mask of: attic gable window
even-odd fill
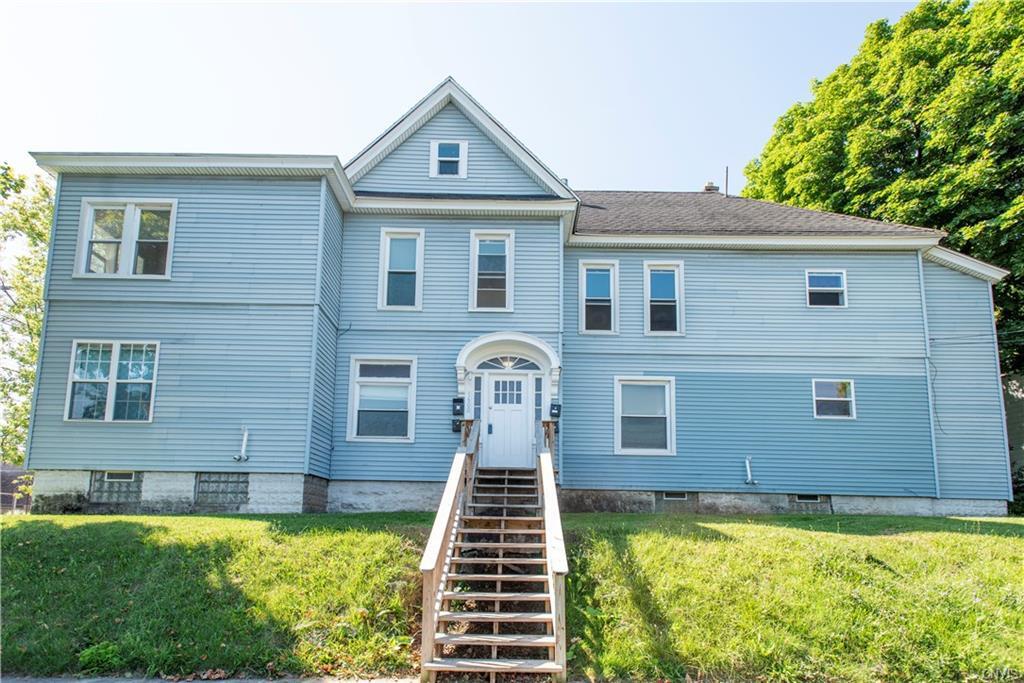
[[[176,209],[176,201],[172,199],[125,199],[85,198],[82,203],[79,251],[75,276],[149,278],[169,278]]]
[[[431,141],[430,177],[449,178],[467,178],[468,141],[440,140]]]

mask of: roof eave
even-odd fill
[[[350,210],[355,200],[355,195],[338,157],[330,155],[197,154],[30,152],[39,167],[51,174],[134,175],[206,175],[288,177],[325,177],[343,210]]]
[[[834,250],[895,251],[927,249],[936,246],[941,236],[879,236],[857,235],[842,236],[830,235],[796,235],[792,236],[770,235],[659,235],[628,234],[618,235],[577,233],[569,235],[566,245],[578,247],[645,248],[735,249],[766,250]]]
[[[359,214],[386,214],[468,216],[562,217],[575,214],[577,203],[575,199],[531,199],[527,200],[507,199],[458,199],[403,197],[371,197],[357,196],[351,212]]]
[[[1010,274],[1010,271],[1006,270],[944,247],[935,246],[923,252],[924,259],[952,269],[978,278],[994,284],[1000,281]]]

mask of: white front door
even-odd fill
[[[502,374],[488,373],[485,377],[487,388],[487,405],[482,462],[482,467],[517,468],[533,468],[531,398],[529,376],[524,374]]]

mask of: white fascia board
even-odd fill
[[[291,177],[313,176],[326,178],[343,209],[348,211],[356,198],[338,158],[330,155],[197,154],[102,153],[30,152],[39,167],[51,174],[96,174],[211,175]]]
[[[538,179],[559,198],[579,200],[574,192],[569,188],[527,148],[513,136],[465,90],[449,76],[346,165],[345,170],[352,184],[360,179],[387,154],[410,136],[443,107],[449,103],[453,103],[496,144],[513,157],[529,173]]]
[[[997,267],[974,258],[943,247],[935,246],[924,252],[923,257],[927,260],[992,283],[997,283],[1007,276],[1010,271]]]
[[[885,237],[851,236],[755,236],[645,235],[577,235],[569,235],[567,246],[572,247],[653,248],[736,249],[771,250],[801,249],[830,250],[916,250],[930,248],[937,244],[941,236]]]
[[[576,211],[577,203],[575,199],[541,200],[450,199],[379,197],[356,197],[352,212],[373,214],[386,213],[412,213],[446,215],[505,215],[570,216]]]

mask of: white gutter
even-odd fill
[[[832,236],[718,235],[643,235],[635,234],[613,235],[577,235],[569,235],[567,247],[645,248],[743,249],[762,250],[768,249],[873,250],[915,250],[933,248],[942,236],[875,237],[871,236]]]

